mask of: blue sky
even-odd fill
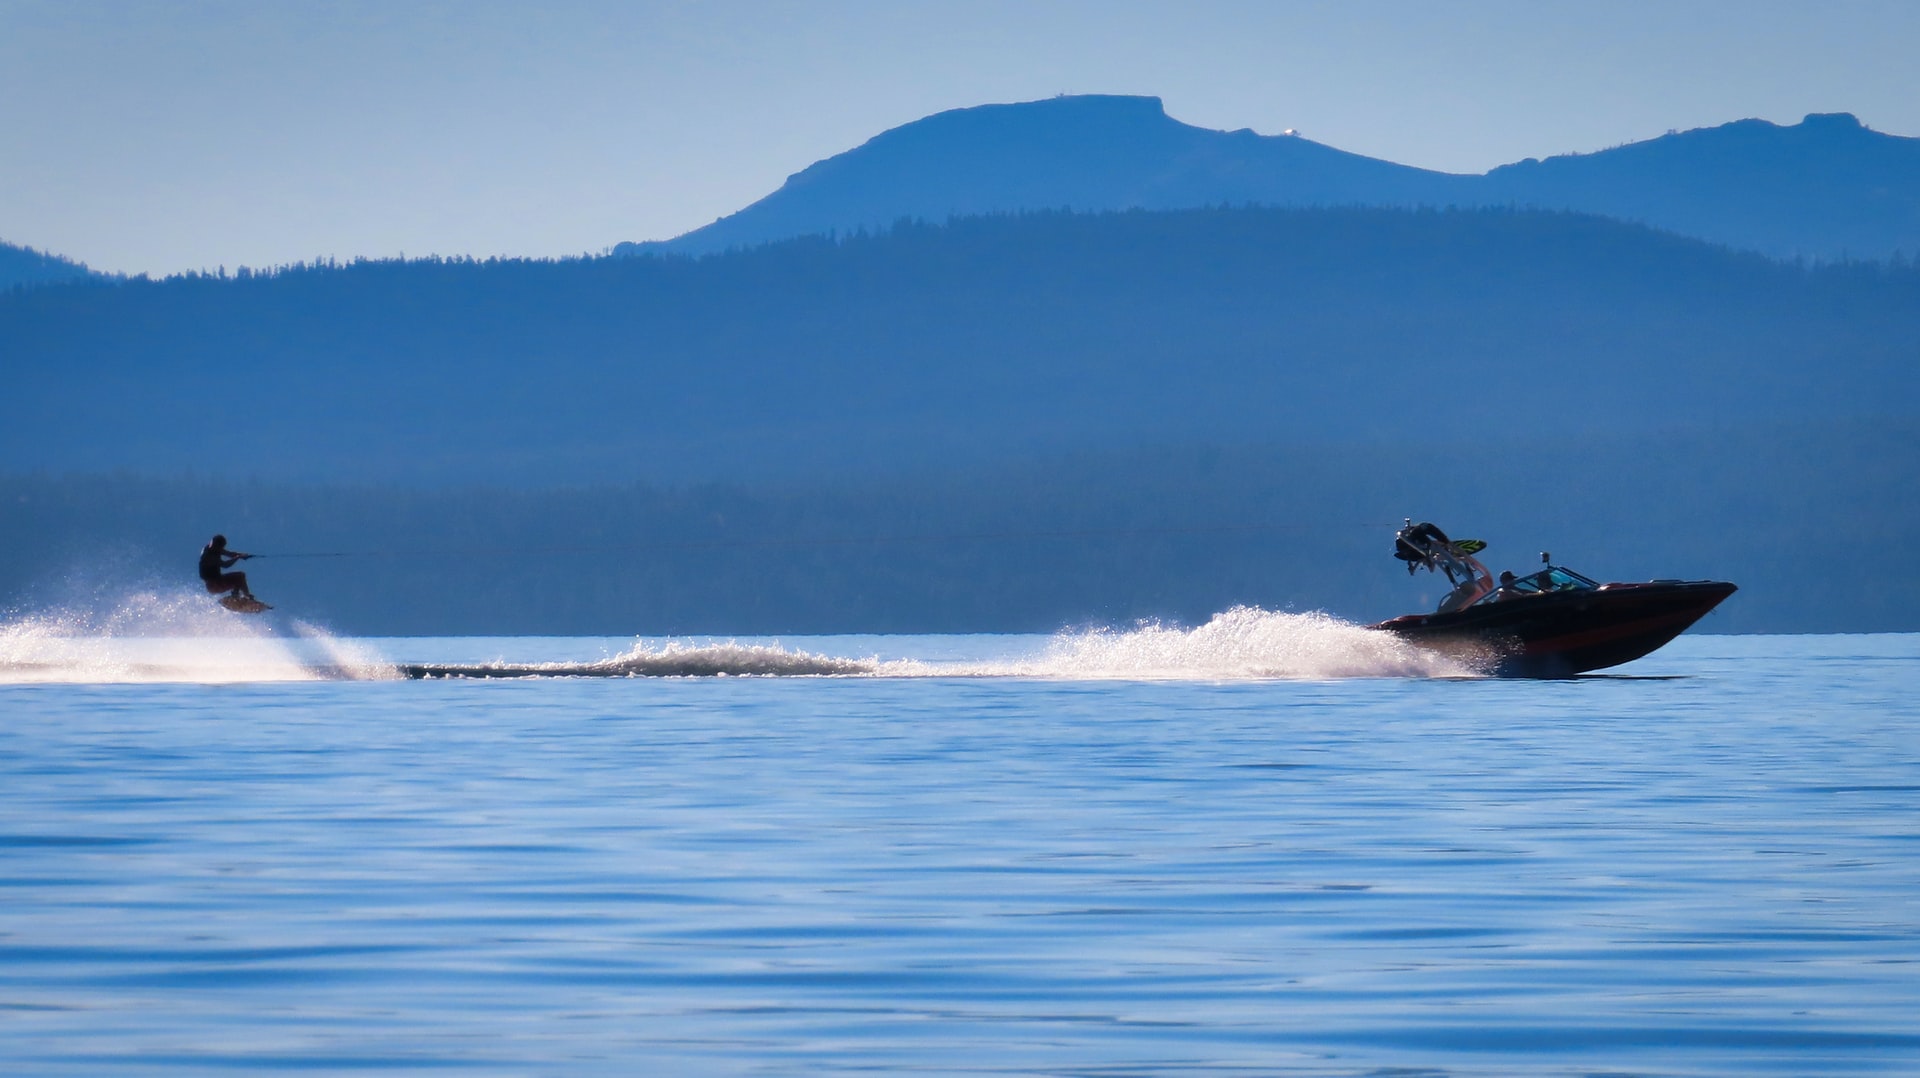
[[[1879,131],[1920,137],[1920,4],[1907,0],[1832,2],[1312,2],[1143,4],[1118,1],[756,3],[440,0],[364,2],[0,0],[0,238],[64,254],[105,270],[156,273],[333,257],[445,254],[559,255],[601,251],[619,241],[670,237],[737,209],[777,187],[787,175],[888,128],[946,108],[1087,92],[1157,94],[1173,117],[1200,126],[1274,133],[1289,128],[1339,148],[1430,168],[1476,172],[1523,157],[1595,149],[1748,116],[1791,124],[1807,112],[1850,111]]]

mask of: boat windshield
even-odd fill
[[[1507,599],[1567,591],[1595,590],[1600,586],[1592,580],[1570,570],[1555,566],[1550,566],[1541,571],[1519,578],[1479,599],[1475,605]]]
[[[1599,586],[1593,581],[1563,568],[1551,566],[1521,579],[1515,584],[1534,591],[1543,592],[1578,590],[1593,590]]]

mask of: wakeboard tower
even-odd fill
[[[1407,564],[1409,575],[1423,569],[1445,575],[1453,587],[1433,614],[1408,614],[1371,626],[1500,676],[1563,677],[1633,661],[1661,647],[1703,617],[1738,588],[1729,582],[1661,580],[1639,583],[1599,583],[1542,557],[1543,569],[1523,577],[1505,573],[1498,583],[1476,557],[1487,545],[1479,540],[1452,540],[1432,523],[1407,521],[1395,536],[1394,556]]]
[[[1476,539],[1453,541],[1434,524],[1427,522],[1415,524],[1409,518],[1405,526],[1396,534],[1394,556],[1407,563],[1409,576],[1421,569],[1443,573],[1455,588],[1440,603],[1439,612],[1447,612],[1468,605],[1493,589],[1492,575],[1473,556],[1486,548],[1486,543]]]

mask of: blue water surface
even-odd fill
[[[918,676],[0,683],[0,1073],[45,1075],[454,1073],[478,1075],[793,1074],[1912,1074],[1920,1060],[1920,636],[1697,637],[1603,677],[1549,682],[1397,677],[1312,679],[943,675],[936,665],[1008,656],[1036,646],[1030,638],[846,638],[788,642],[813,653],[932,661]],[[591,661],[631,641],[379,640],[365,646],[403,662]]]

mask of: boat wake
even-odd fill
[[[399,670],[411,678],[792,676],[941,677],[1019,677],[1066,680],[1156,680],[1323,679],[1363,677],[1459,677],[1477,674],[1471,667],[1371,630],[1321,613],[1295,614],[1236,606],[1194,629],[1147,622],[1129,629],[1100,629],[1058,633],[1035,655],[1003,659],[952,661],[836,657],[773,644],[640,644],[618,656],[586,663],[405,664]]]
[[[1066,631],[1011,657],[955,660],[837,656],[774,643],[639,642],[623,653],[592,661],[443,663],[393,662],[365,642],[340,637],[305,622],[243,619],[219,610],[197,594],[149,592],[127,596],[102,609],[26,614],[0,623],[0,683],[233,682],[397,679],[807,677],[1209,680],[1473,676],[1475,669],[1404,641],[1321,613],[1297,614],[1237,606],[1194,628],[1148,622],[1129,628]]]
[[[887,664],[871,659],[840,658],[777,646],[734,643],[699,645],[670,642],[657,647],[642,643],[618,656],[590,662],[439,664],[402,664],[397,668],[403,676],[418,678],[638,677],[797,676],[851,676],[880,674]]]
[[[1319,612],[1303,613],[1274,612],[1252,607],[1234,607],[1193,629],[1148,622],[1127,630],[1097,630],[1056,635],[1042,658],[1009,671],[1029,676],[1062,678],[1187,679],[1219,680],[1293,678],[1326,679],[1365,677],[1471,677],[1478,672],[1469,666],[1379,632]]]

